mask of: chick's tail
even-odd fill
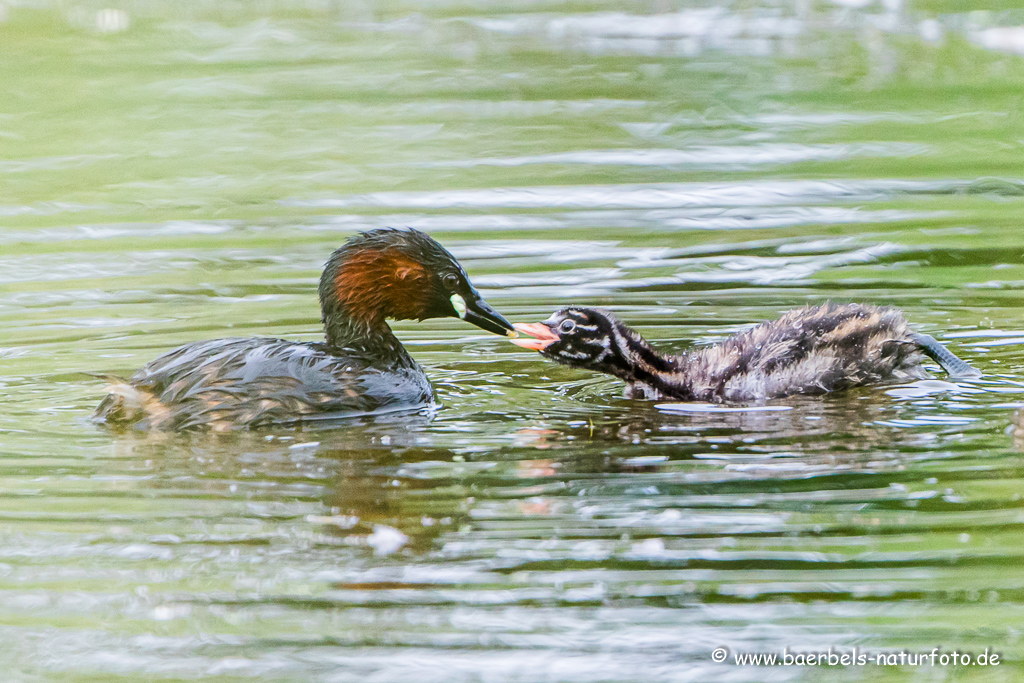
[[[952,379],[969,379],[982,377],[983,373],[958,357],[933,337],[929,335],[917,333],[910,333],[911,340],[919,346],[922,352],[941,365]]]

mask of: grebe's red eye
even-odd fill
[[[443,276],[442,281],[445,287],[450,291],[454,292],[456,289],[459,281],[458,276],[452,273],[449,273]]]

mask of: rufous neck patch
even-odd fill
[[[400,319],[418,319],[428,305],[429,291],[427,286],[428,272],[425,266],[411,257],[394,249],[376,250],[359,250],[340,266],[334,280],[336,299],[350,315],[364,322],[375,323],[387,318]]]

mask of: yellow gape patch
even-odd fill
[[[450,298],[453,307],[458,315],[458,318],[465,319],[467,311],[467,307],[464,298],[458,294],[453,294]]]

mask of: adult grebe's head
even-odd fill
[[[609,312],[596,309],[577,307],[566,307],[556,312],[548,319],[542,322],[529,324],[515,323],[516,330],[533,338],[521,337],[510,341],[521,347],[538,351],[544,356],[560,363],[619,376],[630,374],[624,351],[628,354],[628,344],[636,334],[624,326]]]
[[[429,236],[416,230],[384,228],[369,231],[354,236],[332,254],[324,269],[319,289],[322,310],[330,341],[334,325],[357,325],[371,330],[383,325],[385,319],[423,319],[443,317],[457,317],[495,334],[517,336],[512,325],[486,303],[472,285],[462,267],[449,252]]]

